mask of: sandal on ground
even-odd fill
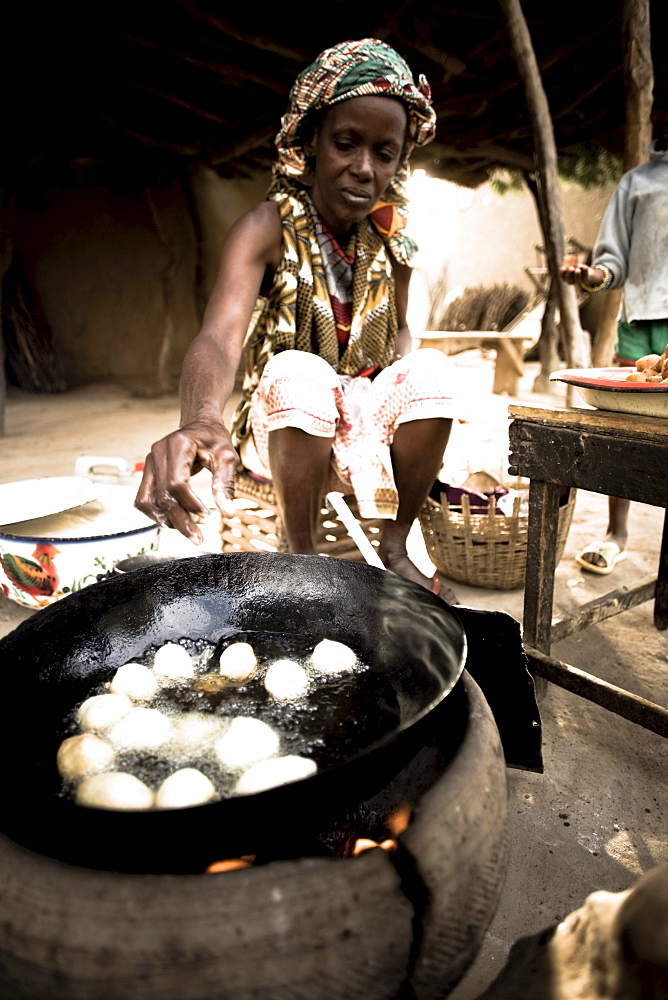
[[[575,557],[575,561],[584,569],[590,572],[602,575],[606,575],[612,572],[618,562],[626,558],[627,552],[623,550],[613,541],[593,542],[588,545]],[[597,556],[604,560],[605,565],[595,565],[584,557],[593,555]]]

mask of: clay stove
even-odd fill
[[[499,898],[506,857],[506,771],[498,732],[486,700],[467,672],[440,700],[432,701],[430,682],[461,662],[461,631],[434,597],[390,573],[318,557],[242,553],[183,560],[102,581],[39,613],[0,643],[11,667],[5,678],[6,704],[34,706],[32,731],[9,715],[0,736],[6,759],[14,758],[15,770],[8,773],[0,840],[0,995],[7,1000],[416,1000],[445,997],[475,956]],[[369,663],[382,672],[390,670],[398,701],[412,707],[392,746],[382,743],[312,779],[266,793],[264,806],[230,800],[187,810],[129,815],[82,810],[48,794],[26,797],[24,789],[53,777],[59,727],[70,709],[113,669],[141,654],[141,650],[182,636],[216,641],[223,628],[285,630],[311,630],[370,649]],[[286,829],[298,829],[303,844],[327,843],[331,828],[360,816],[359,835],[383,840],[384,828],[401,809],[410,816],[393,853],[376,848],[353,857],[321,856],[307,848],[263,858],[249,869],[206,875],[208,864],[231,855],[217,851],[256,834],[256,816],[284,842]],[[329,808],[327,837],[316,825],[316,801]],[[167,867],[156,860],[177,850],[188,865]],[[128,859],[114,870],[102,870],[119,851]],[[494,661],[493,643],[484,655]]]
[[[374,848],[352,858],[308,857],[273,862],[222,874],[182,875],[130,875],[79,868],[33,853],[4,837],[0,838],[0,995],[28,1000],[387,1000],[408,997],[424,1000],[445,997],[473,960],[499,899],[506,859],[506,790],[505,765],[494,720],[475,682],[466,674],[450,697],[460,702],[461,732],[430,740],[388,786],[362,808],[363,815],[390,816],[401,802],[410,804],[412,816],[393,853]]]

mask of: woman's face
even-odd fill
[[[347,100],[328,109],[314,132],[313,140],[305,144],[306,154],[315,158],[314,180],[311,195],[316,209],[333,232],[344,233],[368,214],[385,191],[399,164],[406,138],[407,118],[405,108],[397,99],[380,96],[365,96]]]

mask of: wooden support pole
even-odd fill
[[[550,277],[547,286],[547,295],[541,325],[541,329],[538,345],[538,356],[540,363],[540,370],[534,382],[533,389],[534,393],[545,393],[554,392],[556,384],[550,382],[549,375],[560,367],[559,350],[559,330],[556,320],[558,298],[555,284]],[[534,200],[541,230],[545,232],[547,225],[543,217],[543,208],[536,179],[532,176],[525,172],[525,182]]]
[[[627,171],[647,161],[649,144],[651,140],[651,116],[653,85],[654,81],[651,51],[651,40],[649,0],[624,0],[622,16],[622,37],[624,56],[625,116],[623,169]],[[610,365],[616,336],[617,320],[620,310],[622,294],[621,290],[613,290],[604,296],[596,331],[593,352],[593,366],[600,367]]]
[[[564,231],[557,171],[557,153],[549,108],[527,24],[519,0],[499,0],[514,58],[524,85],[526,101],[534,133],[536,166],[539,196],[542,204],[541,221],[543,225],[547,264],[558,296],[561,321],[565,334],[568,367],[588,367],[590,358],[589,345],[581,326],[574,288],[559,279],[559,271],[565,248]]]
[[[622,16],[622,34],[624,54],[625,106],[624,171],[640,165],[648,160],[648,149],[652,136],[651,116],[654,80],[651,49],[650,0],[624,0]]]

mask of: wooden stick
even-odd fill
[[[222,34],[223,38],[228,37],[247,45],[252,49],[258,49],[272,53],[284,59],[306,65],[311,54],[309,50],[289,47],[269,37],[253,32],[244,32],[234,20],[225,19],[200,9],[195,0],[178,0],[179,5],[191,16],[205,23]]]
[[[359,523],[348,506],[342,494],[338,492],[329,492],[326,497],[336,512],[368,564],[384,570],[385,567],[376,550],[368,539]]]
[[[525,651],[531,672],[551,682],[593,702],[614,713],[663,737],[668,737],[668,709],[607,682],[572,665],[555,659],[536,649],[525,647]]]
[[[551,641],[554,645],[569,636],[601,622],[622,612],[654,598],[656,590],[656,579],[653,578],[629,590],[625,589],[616,590],[579,607],[575,614],[566,618],[553,622],[551,632]]]
[[[649,0],[624,0],[622,19],[622,37],[624,52],[625,116],[624,147],[624,170],[627,171],[647,161],[651,130],[650,114],[652,105],[653,73],[651,52]],[[595,334],[593,354],[593,366],[598,367],[610,364],[616,338],[617,322],[621,307],[622,290],[613,290],[604,296]]]
[[[136,88],[145,92],[158,99],[163,100],[206,120],[214,122],[224,128],[234,128],[233,123],[216,113],[198,106],[173,94],[167,93],[150,86],[139,81],[135,80],[133,84]]]
[[[534,133],[539,191],[544,210],[541,214],[544,232],[547,261],[559,300],[561,322],[565,332],[569,367],[587,367],[589,362],[589,348],[580,323],[574,288],[559,279],[559,269],[565,249],[564,231],[558,180],[556,147],[549,109],[529,31],[519,0],[499,0],[515,61],[524,84],[525,95]]]
[[[261,75],[244,66],[233,66],[228,64],[208,62],[190,55],[184,52],[173,51],[161,44],[126,33],[122,37],[133,45],[156,51],[163,56],[168,56],[211,73],[224,79],[228,85],[231,78],[235,81],[235,85],[239,86],[238,80],[248,81],[275,92],[285,98],[285,86],[277,81],[265,75]]]

